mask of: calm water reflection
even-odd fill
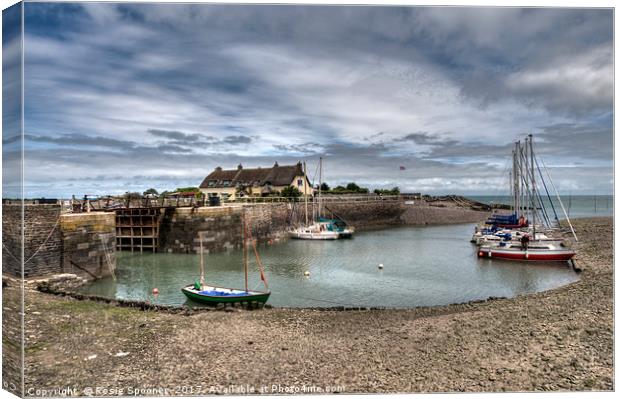
[[[272,293],[268,304],[291,307],[344,305],[357,306],[408,307],[449,304],[496,296],[512,297],[518,294],[546,290],[576,281],[579,277],[565,265],[551,264],[527,264],[477,258],[475,247],[468,241],[473,229],[473,224],[421,227],[405,227],[358,233],[354,239],[325,242],[292,240],[259,249]],[[177,254],[142,254],[120,253],[118,261],[117,280],[102,279],[85,288],[86,292],[115,298],[148,300],[164,304],[190,304],[180,291],[181,287],[193,282],[199,275],[199,255]],[[206,256],[207,282],[217,285],[243,288],[243,275],[240,250]],[[256,265],[251,262],[251,288],[261,288]],[[156,298],[150,293],[155,286],[160,290]],[[384,264],[384,269],[379,271],[378,264]],[[304,276],[305,271],[311,272],[309,277]]]

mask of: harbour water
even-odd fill
[[[469,242],[474,224],[392,228],[357,233],[354,239],[321,242],[315,241],[291,240],[271,245],[262,245],[259,249],[272,294],[268,303],[280,307],[310,307],[351,306],[405,308],[456,303],[491,297],[511,297],[521,294],[547,290],[576,281],[579,277],[564,264],[523,263],[477,258],[475,246]],[[148,301],[161,304],[199,306],[187,300],[180,290],[184,286],[193,282],[199,277],[199,256],[195,254],[145,254],[124,252],[118,254],[117,279],[101,279],[83,288],[84,292],[110,297]],[[243,288],[242,254],[238,250],[206,255],[206,279],[210,284],[238,288]],[[250,289],[262,288],[255,262],[250,262]],[[155,287],[160,291],[156,297],[150,293]]]

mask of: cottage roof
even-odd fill
[[[295,165],[285,166],[280,166],[276,164],[271,169],[269,173],[265,178],[263,183],[267,185],[267,183],[273,186],[278,186],[289,185],[293,180],[296,176],[303,176],[303,171],[300,163]]]
[[[271,169],[257,168],[248,168],[239,170],[235,177],[235,182],[241,183],[245,185],[250,184],[256,184],[261,185],[269,173]]]
[[[209,174],[206,179],[211,180],[223,181],[224,180],[234,180],[235,177],[238,172],[238,170],[237,169],[231,170],[224,170],[220,167],[217,167],[214,171]]]
[[[218,167],[205,178],[199,188],[212,188],[233,187],[239,184],[246,185],[253,185],[257,184],[260,186],[267,184],[274,186],[282,186],[291,184],[296,176],[303,176],[303,170],[301,164],[279,166],[276,162],[272,168],[243,168],[240,164],[236,169],[224,170]]]

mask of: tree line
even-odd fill
[[[347,186],[339,185],[333,188],[332,188],[324,181],[320,186],[321,192],[327,194],[367,194],[371,191],[366,187],[362,187],[353,181],[345,185]],[[154,188],[149,188],[143,192],[143,196],[151,196],[166,195],[181,192],[194,192],[198,198],[201,194],[199,187],[181,187],[171,191],[164,191],[160,193]],[[293,186],[287,186],[278,193],[274,193],[270,195],[288,198],[297,198],[302,196],[303,194],[300,190]],[[391,189],[376,189],[372,192],[378,195],[399,195],[400,191],[399,187],[394,187]],[[139,193],[126,193],[132,195],[139,195]],[[314,187],[318,190],[319,186]]]

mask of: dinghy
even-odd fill
[[[245,288],[241,289],[222,287],[205,284],[205,275],[203,245],[203,238],[201,234],[200,239],[200,280],[181,289],[184,295],[191,300],[202,303],[216,305],[220,303],[254,303],[263,304],[267,302],[271,293],[268,289],[268,285],[263,271],[263,267],[251,233],[251,229],[246,222],[245,211],[242,215],[242,226],[243,264],[245,279]],[[247,242],[250,239],[260,272],[260,278],[265,287],[265,291],[248,290],[248,265]]]
[[[196,284],[192,284],[182,288],[182,291],[188,298],[197,302],[217,304],[218,303],[247,302],[252,302],[265,303],[268,299],[270,295],[270,292],[244,290],[220,287]]]

